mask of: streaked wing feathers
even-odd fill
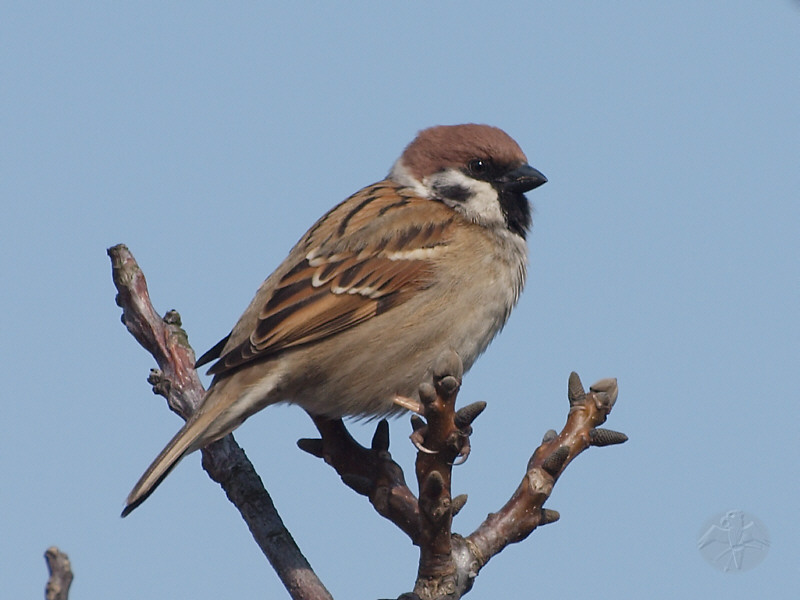
[[[199,358],[195,361],[195,369],[196,369],[219,358],[230,337],[230,333],[221,340]]]
[[[283,350],[317,341],[355,326],[404,302],[417,291],[429,286],[433,277],[432,258],[447,245],[451,214],[435,202],[402,194],[407,191],[384,183],[364,189],[328,213],[307,233],[300,246],[308,250],[281,279],[265,302],[255,326],[248,339],[226,352],[210,370],[210,374],[220,374],[233,370],[250,361],[266,357]],[[408,212],[411,204],[417,205],[413,212],[432,208],[424,227]]]

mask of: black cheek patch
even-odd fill
[[[447,185],[445,186],[436,186],[435,189],[436,193],[443,198],[462,203],[467,201],[470,197],[471,193],[469,189],[460,185]]]

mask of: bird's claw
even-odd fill
[[[425,447],[421,442],[412,437],[412,442],[415,447],[421,452],[432,455],[438,454],[440,451],[430,449]]]
[[[424,427],[414,431],[410,436],[410,439],[417,450],[426,454],[434,455],[439,453],[439,451],[427,448],[424,444]]]
[[[468,449],[466,452],[463,452],[458,455],[455,461],[450,464],[453,466],[457,466],[462,464],[466,462],[470,453]]]

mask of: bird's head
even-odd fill
[[[417,194],[445,203],[471,221],[486,227],[503,227],[524,239],[531,223],[531,210],[524,193],[546,183],[546,177],[528,164],[527,158],[517,143],[501,129],[487,125],[465,124],[461,125],[431,127],[420,132],[406,148],[391,170],[389,178],[414,189]]]

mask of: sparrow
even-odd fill
[[[488,125],[468,124],[426,128],[408,145],[385,179],[359,190],[320,218],[302,237],[279,267],[265,280],[230,334],[197,360],[197,367],[216,361],[207,372],[215,377],[199,406],[146,471],[128,496],[122,516],[126,516],[146,499],[183,457],[230,433],[252,414],[278,402],[296,403],[311,414],[328,417],[382,417],[402,412],[417,400],[419,384],[432,379],[431,366],[442,351],[455,350],[467,371],[505,324],[525,283],[527,258],[526,236],[531,224],[531,208],[524,194],[548,181],[544,175],[530,165],[518,144],[502,130]]]

